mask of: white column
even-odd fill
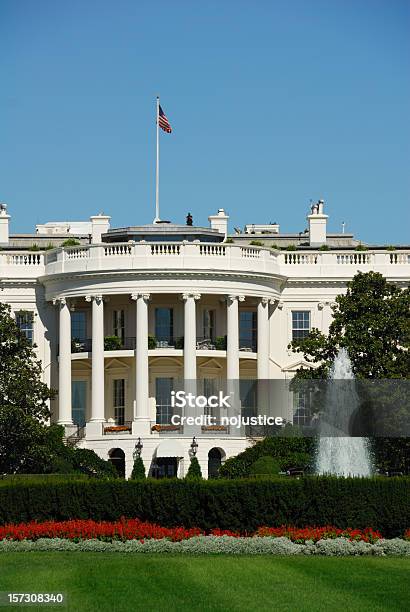
[[[195,381],[197,377],[196,356],[196,300],[200,300],[200,294],[195,294],[187,293],[182,295],[185,304],[184,307],[184,379],[186,380]]]
[[[150,296],[149,294],[133,294],[132,299],[136,301],[136,370],[135,368],[136,382],[135,410],[134,421],[145,421],[149,422],[149,372],[148,349],[148,303]]]
[[[59,305],[59,378],[58,383],[59,387],[58,392],[59,410],[58,419],[58,423],[64,425],[72,425],[71,384],[71,314],[65,298],[59,298],[52,303]]]
[[[257,311],[257,375],[258,379],[269,379],[269,298],[261,298],[258,304]]]
[[[104,384],[105,380],[104,375],[104,303],[101,295],[86,296],[86,301],[92,301],[92,387],[91,391],[92,395],[91,404],[91,417],[90,421],[95,422],[102,422],[105,420],[104,399]]]
[[[244,296],[230,295],[227,298],[227,380],[239,380],[239,313],[238,302],[244,300]]]

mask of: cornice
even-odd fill
[[[284,282],[288,277],[277,274],[273,274],[269,272],[259,272],[257,271],[247,272],[224,270],[214,270],[188,269],[182,270],[178,269],[156,270],[107,270],[83,271],[75,273],[70,272],[44,276],[37,278],[43,285],[59,281],[88,279],[93,278],[99,279],[107,277],[111,279],[117,278],[132,277],[145,278],[149,279],[156,278],[190,278],[193,276],[217,278],[242,278],[260,279]]]

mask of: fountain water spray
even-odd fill
[[[316,464],[316,474],[330,474],[340,476],[370,476],[372,472],[368,439],[361,437],[351,437],[346,435],[349,431],[352,419],[356,412],[359,405],[359,401],[355,388],[352,366],[348,353],[346,349],[340,349],[332,367],[330,375],[330,383],[327,388],[326,397],[326,415],[325,420],[321,421],[319,432],[320,436],[319,440]],[[337,381],[353,381],[350,383]]]

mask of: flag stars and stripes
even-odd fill
[[[160,105],[159,106],[158,121],[159,127],[163,130],[168,133],[172,133],[172,129],[169,122]]]

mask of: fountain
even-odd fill
[[[330,379],[335,382],[329,384],[326,393],[326,414],[319,427],[319,440],[316,463],[316,474],[328,474],[340,476],[370,476],[372,472],[368,441],[367,438],[346,436],[350,429],[352,419],[357,411],[359,403],[354,382],[349,383],[344,381],[354,381],[354,376],[350,359],[346,349],[340,349],[331,370]]]

